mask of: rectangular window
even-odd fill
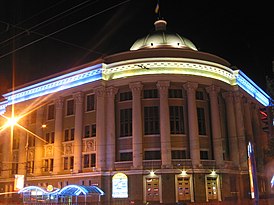
[[[95,167],[96,165],[96,154],[91,154],[91,167]]]
[[[64,157],[64,170],[68,170],[68,166],[69,160],[68,162],[68,157]]]
[[[91,127],[91,137],[95,137],[96,135],[96,124],[92,124]]]
[[[159,134],[160,132],[159,112],[159,108],[156,106],[152,107],[144,107],[144,134],[146,135],[155,134]]]
[[[145,160],[157,160],[161,159],[161,152],[157,150],[155,151],[145,151]]]
[[[123,101],[132,100],[132,94],[129,90],[129,92],[126,92],[120,93],[120,101]]]
[[[152,89],[148,90],[144,90],[143,93],[143,98],[146,98],[144,99],[149,98],[158,98],[158,90],[156,89]]]
[[[208,152],[209,151],[202,151],[201,149],[200,154],[200,159],[204,159],[205,160],[209,159]]]
[[[46,133],[45,138],[45,140],[48,144],[50,141],[50,133]]]
[[[53,172],[51,171],[53,171],[54,159],[50,159],[50,164],[49,171]]]
[[[84,157],[84,168],[88,168],[89,166],[89,160],[90,162],[89,154],[85,154]]]
[[[74,100],[72,99],[70,100],[68,100],[67,102],[67,106],[66,109],[67,107],[66,112],[67,116],[75,114],[74,113]]]
[[[88,125],[86,125],[84,129],[85,129],[84,132],[84,136],[85,138],[89,138],[90,136],[90,126]]]
[[[69,141],[69,131],[70,130],[66,129],[64,135],[64,141]]]
[[[206,135],[206,130],[205,115],[204,108],[199,108],[198,106],[197,110],[198,126],[199,131],[199,135]]]
[[[128,108],[130,109],[121,109],[120,112],[120,137],[131,136],[132,136],[132,108]]]
[[[54,111],[55,107],[53,103],[52,105],[50,105],[46,108],[48,108],[47,113],[47,120],[51,120],[54,119]]]
[[[95,110],[95,101],[94,94],[90,95],[87,95],[86,100],[86,111],[91,111]]]
[[[170,133],[173,134],[183,134],[185,133],[184,124],[184,119],[183,106],[171,106],[169,107],[170,113]]]
[[[204,100],[204,93],[201,91],[196,91],[196,99],[199,100]]]
[[[182,89],[169,89],[169,96],[168,94],[169,98],[183,98],[183,96]]]
[[[120,153],[120,161],[132,161],[132,152],[126,152],[124,153]]]
[[[47,158],[45,161],[44,159],[44,171],[47,172],[48,172],[49,168],[49,162]]]
[[[74,128],[71,128],[70,133],[70,140],[74,140],[74,136],[75,130]]]
[[[52,143],[53,145],[55,138],[55,133],[53,132],[51,132],[51,135],[49,143]]]
[[[69,163],[70,167],[70,170],[73,170],[74,166],[74,157],[72,155],[70,158],[70,165]]]
[[[172,159],[186,159],[187,158],[186,155],[186,150],[172,150],[171,155],[172,153]]]

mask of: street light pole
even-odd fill
[[[29,165],[28,167],[28,157],[29,143],[29,135],[27,132],[27,137],[25,149],[26,151],[25,155],[26,153],[26,159],[25,174],[25,182],[24,185],[25,183],[24,187],[26,187],[27,183],[27,179],[28,169]]]

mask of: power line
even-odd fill
[[[29,46],[42,40],[51,36],[67,29],[78,24],[88,20],[96,16],[106,12],[124,4],[132,0],[126,0],[122,2],[101,11],[94,14],[76,22],[62,28],[56,31],[46,35],[42,37],[24,45],[9,52],[0,56],[0,59],[9,55],[13,53]]]
[[[39,26],[43,25],[43,24],[48,22],[53,19],[66,13],[83,5],[84,4],[85,4],[91,0],[87,0],[89,1],[86,1],[73,7],[58,14],[50,18],[35,25],[27,29],[23,29],[24,31],[11,37],[12,38],[9,38],[1,42],[0,41],[0,45],[5,43],[18,37],[22,35],[23,34],[28,33],[32,30],[38,27]],[[3,21],[0,21],[0,22],[9,26],[11,25],[12,27],[19,28],[21,29],[22,28],[16,25],[13,25]],[[75,12],[75,11],[68,14],[69,15]],[[64,15],[63,18],[65,17]]]

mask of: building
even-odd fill
[[[13,130],[8,128],[1,131],[0,136],[3,141],[1,148],[1,173],[0,186],[1,192],[14,191],[14,175],[25,175],[25,185],[44,187],[51,185],[59,189],[70,184],[75,184],[87,186],[96,185],[106,193],[101,202],[112,204],[119,203],[142,203],[211,202],[226,201],[244,203],[250,201],[254,194],[250,187],[247,144],[253,145],[256,159],[256,175],[253,179],[255,193],[257,189],[261,198],[269,197],[270,181],[266,176],[264,168],[263,151],[267,143],[267,135],[263,131],[259,111],[270,104],[271,98],[241,71],[232,69],[230,63],[220,57],[207,53],[198,51],[191,41],[175,33],[169,33],[166,29],[167,22],[159,19],[155,24],[155,31],[135,42],[129,51],[107,56],[98,61],[89,63],[25,85],[3,95],[4,99],[0,104],[0,112],[5,116],[22,116]],[[7,119],[2,118],[3,125]],[[6,200],[11,195],[5,195]]]

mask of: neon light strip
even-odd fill
[[[236,80],[237,84],[238,85],[253,97],[257,100],[263,105],[265,106],[269,106],[271,101],[270,95],[269,97],[260,87],[259,87],[249,78],[241,71],[239,70],[237,71],[235,71]]]
[[[3,95],[7,100],[7,105],[13,104],[21,102],[49,94],[56,92],[74,87],[98,80],[102,79],[102,71],[101,64],[98,64],[98,65],[90,67],[74,72],[67,74],[36,84],[11,92],[7,94]],[[98,69],[93,69],[96,68]]]

